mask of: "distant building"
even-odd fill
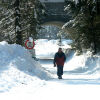
[[[44,3],[49,2],[64,2],[66,0],[39,0],[42,2],[46,2]]]

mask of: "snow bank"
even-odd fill
[[[78,56],[77,57],[76,53],[71,54],[69,57],[67,55],[67,61],[65,65],[65,68],[68,75],[69,73],[69,76],[72,75],[74,75],[74,79],[75,77],[79,79],[81,78],[92,79],[96,79],[100,78],[100,55],[99,54],[92,56],[89,54],[89,52],[86,53],[82,55]],[[68,77],[70,78],[72,77]]]
[[[41,80],[40,79],[46,80],[50,78],[49,74],[47,74],[47,72],[43,69],[39,63],[39,62],[36,61],[32,59],[30,53],[23,47],[19,45],[13,44],[11,45],[4,41],[2,42],[0,42],[0,92],[3,92],[7,90],[7,91],[14,86],[20,84],[25,84],[29,83],[33,81],[33,82],[35,81],[40,83],[38,84],[42,83],[40,82]],[[37,79],[38,81],[36,81]]]
[[[41,78],[45,78],[44,79],[48,78],[48,76],[46,72],[45,73],[44,69],[42,69],[40,64],[36,61],[32,59],[30,53],[23,47],[19,45],[14,44],[10,45],[9,44],[5,42],[1,42],[0,45],[0,62],[1,60],[0,66],[1,68],[5,68],[5,65],[7,68],[9,64],[13,65],[20,70],[26,72],[30,72],[28,73],[33,72],[31,73]]]

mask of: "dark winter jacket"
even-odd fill
[[[62,51],[61,53],[57,52],[55,55],[54,60],[54,64],[57,64],[57,66],[64,66],[64,61],[65,63],[66,57],[65,55]]]

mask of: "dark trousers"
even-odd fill
[[[57,74],[59,77],[63,75],[63,66],[57,66]]]

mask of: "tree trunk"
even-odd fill
[[[19,9],[20,1],[18,0],[16,0],[14,4],[15,10],[15,27],[16,39],[16,43],[20,45],[22,45],[22,34],[21,30],[20,17],[20,7]]]
[[[97,14],[99,14],[100,16],[100,1],[98,0],[97,1]]]
[[[93,49],[94,49],[93,55],[94,54],[98,53],[97,52],[96,39],[96,35],[94,25],[94,17],[91,21],[91,31],[92,35],[93,39],[92,37],[93,41],[92,39],[94,47]]]

